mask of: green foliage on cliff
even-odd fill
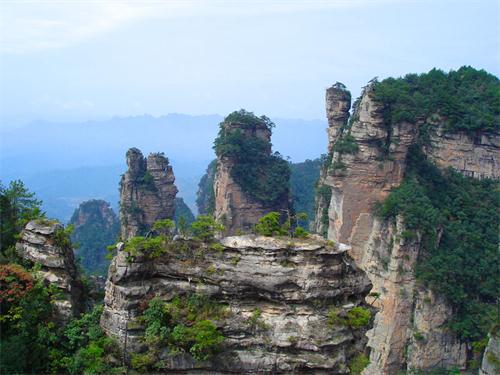
[[[232,177],[238,184],[245,194],[264,204],[274,204],[288,197],[290,173],[289,163],[278,153],[269,154],[271,145],[268,141],[260,138],[253,134],[247,135],[240,129],[227,129],[227,125],[235,122],[244,124],[247,129],[254,131],[265,129],[270,132],[273,126],[272,122],[264,116],[258,117],[252,113],[243,110],[229,114],[220,125],[220,129],[214,144],[214,148],[217,156],[230,158],[234,163],[230,172]]]
[[[14,260],[15,256],[14,246],[18,238],[19,234],[26,224],[31,220],[44,217],[44,213],[41,210],[41,201],[35,198],[35,194],[29,191],[21,180],[10,181],[8,188],[3,186],[0,181],[0,261]]]
[[[290,187],[292,198],[293,207],[295,212],[303,212],[307,214],[307,220],[299,220],[299,225],[307,229],[309,228],[309,222],[315,219],[315,185],[319,178],[321,167],[323,163],[323,158],[318,158],[313,160],[306,160],[300,163],[294,163],[290,164],[291,173],[290,180]]]
[[[214,240],[216,235],[224,231],[224,226],[216,221],[212,216],[204,215],[199,215],[195,221],[191,224],[190,229],[192,234],[194,238],[201,241],[210,242]]]
[[[231,123],[238,123],[243,124],[249,127],[249,128],[253,128],[257,127],[264,126],[270,131],[276,126],[267,116],[263,115],[259,117],[253,114],[253,112],[247,111],[244,109],[240,109],[239,111],[235,111],[229,114],[224,120],[224,122]]]
[[[174,202],[175,206],[174,221],[176,223],[176,227],[178,228],[181,226],[182,220],[185,224],[186,225],[190,225],[195,219],[195,218],[189,207],[186,204],[182,198],[178,197],[176,197]]]
[[[168,349],[169,354],[174,356],[183,353],[189,353],[196,361],[209,360],[220,351],[224,338],[213,322],[223,318],[226,313],[226,307],[211,300],[205,295],[191,294],[193,295],[177,296],[169,302],[165,302],[156,296],[147,303],[147,307],[139,318],[146,328],[144,338],[149,348],[146,354],[133,355],[132,366],[142,372],[148,371],[153,365],[157,368],[162,368],[162,363],[158,360],[161,350]]]
[[[71,238],[72,242],[79,245],[76,254],[81,264],[85,271],[91,274],[104,275],[107,273],[109,262],[106,258],[106,247],[116,242],[119,234],[119,223],[118,219],[108,203],[101,200],[90,200],[80,204],[79,208],[76,209],[69,223],[75,226]]]
[[[196,203],[198,210],[199,214],[205,215],[208,214],[213,214],[215,208],[215,204],[214,181],[217,164],[217,160],[213,160],[208,166],[205,173],[200,180],[198,187]]]
[[[407,229],[419,232],[422,236],[423,251],[417,264],[416,275],[418,280],[447,298],[454,310],[454,317],[448,326],[464,339],[472,341],[480,339],[485,336],[497,317],[496,310],[496,302],[500,296],[498,282],[499,259],[498,254],[498,234],[500,198],[498,182],[489,179],[479,180],[466,177],[452,170],[441,171],[426,159],[415,145],[409,152],[407,176],[401,186],[393,190],[389,196],[377,209],[379,215],[386,218],[402,214]]]
[[[491,131],[498,130],[500,126],[500,82],[497,77],[484,71],[465,66],[455,71],[445,72],[435,69],[423,74],[409,74],[402,78],[388,78],[373,84],[373,99],[383,105],[383,116],[388,127],[403,121],[413,123],[434,121],[438,118],[429,118],[436,115],[442,118],[446,129],[450,131],[479,131]]]
[[[309,236],[309,233],[302,227],[297,225],[298,222],[307,220],[307,214],[303,213],[299,213],[295,215],[291,214],[288,214],[285,220],[282,220],[280,212],[271,212],[259,218],[259,220],[254,229],[257,234],[265,236],[287,236],[299,238],[305,238]]]

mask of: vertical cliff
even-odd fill
[[[243,233],[251,231],[260,217],[272,211],[283,213],[288,211],[290,205],[289,198],[289,183],[290,171],[287,162],[278,154],[271,154],[271,130],[274,125],[266,118],[259,118],[247,111],[240,111],[229,115],[221,125],[219,135],[215,143],[215,148],[217,156],[217,164],[214,182],[214,194],[215,198],[214,213],[215,218],[224,224],[228,234],[236,234],[239,230]]]
[[[409,236],[403,218],[382,219],[374,215],[374,205],[384,200],[394,188],[401,184],[405,175],[409,150],[413,145],[420,145],[424,156],[440,168],[452,167],[467,176],[498,179],[500,175],[498,165],[500,158],[499,137],[495,131],[450,129],[450,120],[433,112],[409,121],[409,116],[399,108],[401,120],[388,124],[387,115],[391,103],[375,100],[375,83],[370,83],[354,105],[352,115],[346,125],[347,94],[344,87],[338,84],[327,90],[326,104],[329,127],[329,159],[323,170],[318,186],[316,230],[334,241],[351,245],[350,254],[373,282],[372,296],[367,300],[379,309],[372,329],[368,334],[371,351],[370,363],[364,374],[395,374],[402,370],[458,366],[465,367],[467,358],[466,345],[446,327],[454,312],[445,299],[420,286],[414,278],[418,258],[422,256],[422,235]]]
[[[48,283],[55,285],[60,293],[57,295],[57,299],[53,301],[56,318],[62,322],[67,322],[79,313],[84,310],[83,291],[83,286],[80,281],[74,261],[73,250],[70,242],[64,231],[64,227],[59,222],[43,219],[39,219],[28,222],[21,234],[20,239],[16,245],[17,253],[25,260],[31,263],[40,265],[39,275]]]
[[[141,151],[135,148],[130,148],[126,154],[128,169],[120,181],[120,205],[121,239],[127,239],[139,235],[145,235],[155,221],[174,217],[175,203],[175,197],[178,191],[174,183],[175,179],[173,171],[167,158],[161,153],[151,153],[146,160],[143,156]]]

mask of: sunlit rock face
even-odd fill
[[[175,179],[172,167],[166,157],[161,153],[150,154],[146,159],[138,149],[130,148],[126,154],[128,170],[122,177],[120,184],[120,207],[121,239],[127,239],[139,235],[143,235],[148,232],[155,221],[174,217],[175,197],[178,191],[174,183]]]
[[[197,362],[187,353],[173,357],[164,352],[168,371],[223,374],[236,373],[281,373],[340,374],[349,372],[348,364],[354,356],[363,351],[366,344],[366,327],[355,329],[342,325],[329,325],[327,315],[332,308],[345,312],[362,303],[371,286],[364,273],[357,269],[343,245],[335,245],[317,237],[305,239],[282,239],[248,235],[223,238],[217,250],[205,244],[179,239],[175,241],[183,251],[166,253],[155,259],[137,258],[127,261],[127,252],[120,250],[110,266],[106,287],[105,306],[101,324],[106,332],[117,339],[122,349],[129,353],[147,350],[143,340],[144,328],[138,324],[139,307],[147,296],[156,295],[168,302],[175,296],[197,293],[208,295],[211,299],[227,306],[227,314],[215,323],[226,338],[221,352],[209,362]],[[257,309],[260,313],[258,324],[252,324],[252,315]]]
[[[466,345],[443,327],[452,315],[452,310],[443,299],[416,285],[414,271],[420,248],[419,238],[403,240],[401,234],[405,230],[401,217],[396,220],[381,221],[373,215],[373,204],[385,199],[393,188],[399,186],[405,174],[407,153],[410,147],[419,140],[419,125],[402,121],[389,129],[382,118],[383,105],[372,100],[372,86],[368,85],[352,109],[352,118],[348,121],[348,114],[346,110],[350,103],[350,95],[342,84],[337,84],[326,91],[326,110],[328,121],[330,164],[323,169],[319,183],[323,193],[318,195],[315,228],[318,233],[322,233],[332,240],[350,245],[349,253],[359,267],[365,271],[373,285],[372,291],[377,297],[370,297],[366,300],[379,308],[373,327],[368,333],[368,346],[371,350],[370,363],[363,374],[396,374],[400,371],[412,368],[425,369],[436,367],[466,367]],[[465,175],[477,178],[500,178],[498,165],[500,158],[499,138],[497,133],[479,132],[472,136],[463,132],[446,133],[437,116],[435,126],[423,151],[439,168],[452,167]],[[357,147],[357,152],[340,154],[334,147],[349,122],[349,133]],[[415,331],[423,334],[425,340],[415,340]],[[387,145],[386,151],[380,145]]]
[[[16,250],[19,256],[28,262],[40,265],[39,275],[48,283],[55,285],[59,292],[53,302],[55,313],[55,318],[63,323],[68,322],[72,317],[76,316],[84,309],[83,292],[83,288],[74,262],[73,249],[67,244],[60,243],[58,240],[57,232],[63,230],[64,226],[56,221],[42,219],[29,221],[21,233],[20,239],[16,245]]]

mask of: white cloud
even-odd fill
[[[275,12],[300,12],[325,8],[363,6],[389,2],[395,0],[314,0],[310,1],[272,0],[237,1],[221,0],[148,0],[141,1],[121,0],[19,0],[3,0],[0,4],[0,53],[23,53],[46,49],[66,47],[117,29],[132,22],[144,21],[149,18],[165,18],[187,16],[199,16],[264,13]]]

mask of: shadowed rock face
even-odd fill
[[[320,182],[330,194],[317,197],[316,229],[318,233],[327,233],[328,239],[350,244],[349,252],[358,266],[365,271],[373,284],[373,292],[381,294],[378,299],[368,298],[369,302],[380,309],[376,316],[373,328],[368,334],[371,351],[370,364],[363,374],[395,374],[400,370],[412,367],[423,369],[438,367],[466,366],[466,347],[452,334],[445,330],[443,324],[451,317],[452,311],[444,300],[421,288],[417,288],[413,272],[420,248],[419,238],[410,241],[402,239],[401,234],[405,229],[401,218],[395,221],[381,221],[372,214],[373,204],[386,198],[392,188],[399,186],[405,174],[407,154],[410,146],[419,140],[419,125],[402,122],[388,129],[383,120],[381,104],[371,98],[372,86],[367,86],[355,108],[350,133],[357,145],[357,152],[339,154],[333,146],[341,136],[346,120],[346,108],[350,95],[346,94],[343,86],[335,85],[326,92],[326,104],[329,127],[329,148],[333,162],[322,171]],[[423,151],[439,168],[453,167],[465,175],[480,178],[487,177],[500,178],[498,163],[500,159],[499,136],[494,133],[479,133],[474,136],[462,132],[446,133],[437,119],[434,129],[429,135],[430,141]],[[426,340],[415,340],[413,330],[425,333]],[[388,145],[388,157],[379,145]],[[343,168],[331,168],[340,161]]]
[[[147,233],[155,221],[168,218],[173,219],[175,208],[174,204],[176,195],[178,191],[174,183],[175,179],[172,168],[169,164],[168,159],[161,153],[150,154],[146,160],[137,148],[131,148],[126,155],[129,169],[122,177],[120,184],[120,203],[121,239],[127,239],[139,235],[143,235]]]
[[[231,171],[236,161],[228,157],[221,157],[217,159],[217,166],[214,181],[214,186],[215,204],[214,215],[216,219],[225,225],[227,234],[248,233],[252,231],[259,218],[272,211],[276,211],[281,213],[289,209],[289,197],[287,193],[280,199],[272,204],[264,204],[254,199],[244,192],[241,187],[231,176]],[[227,132],[241,131],[244,136],[249,137],[255,137],[265,141],[268,145],[267,154],[271,155],[271,133],[266,126],[258,126],[250,127],[244,124],[234,123],[229,123],[224,125]]]
[[[84,310],[83,291],[83,287],[79,279],[74,261],[73,251],[72,247],[62,246],[56,242],[56,232],[64,228],[59,222],[42,219],[30,221],[21,233],[21,237],[19,241],[16,245],[16,251],[22,258],[32,263],[40,264],[41,268],[39,273],[46,282],[53,284],[59,289],[60,293],[57,300],[53,302],[55,310],[56,319],[64,323],[68,321],[79,313]]]
[[[369,280],[352,263],[344,246],[334,246],[319,238],[296,240],[280,239],[249,235],[222,238],[223,251],[214,250],[207,245],[183,240],[175,241],[185,250],[167,253],[153,260],[138,257],[128,264],[125,251],[119,251],[110,267],[106,286],[105,309],[100,323],[108,334],[118,339],[123,350],[126,341],[126,353],[146,350],[141,339],[144,327],[137,326],[138,307],[147,295],[157,295],[167,301],[178,295],[197,293],[209,295],[211,299],[228,306],[228,314],[216,323],[226,338],[222,352],[210,362],[196,362],[187,354],[171,358],[165,355],[168,370],[176,372],[227,374],[232,373],[304,373],[325,374],[348,373],[347,364],[353,356],[363,350],[366,343],[365,329],[355,330],[342,325],[330,327],[327,323],[328,312],[334,305],[345,312],[361,303],[370,288]],[[261,311],[259,328],[252,327],[249,321],[256,308]]]

